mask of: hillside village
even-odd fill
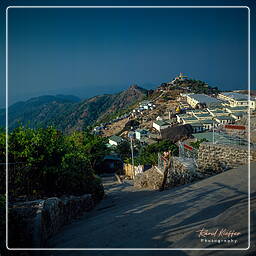
[[[64,171],[59,173],[59,177],[46,176],[43,192],[47,195],[46,199],[35,200],[34,189],[30,186],[32,201],[24,201],[24,198],[16,197],[11,206],[11,239],[16,248],[24,246],[22,238],[31,236],[30,226],[37,224],[31,235],[37,239],[27,239],[27,244],[31,247],[61,247],[66,238],[65,246],[71,241],[74,247],[84,246],[83,241],[90,242],[91,238],[84,237],[84,234],[95,235],[95,242],[100,236],[105,248],[109,243],[110,236],[105,235],[106,230],[116,229],[130,235],[135,230],[137,217],[144,226],[140,228],[143,238],[148,222],[144,219],[157,214],[161,218],[154,224],[157,228],[163,216],[165,219],[168,214],[171,219],[166,228],[172,230],[173,223],[178,220],[179,226],[186,221],[190,226],[190,219],[197,220],[199,215],[208,220],[208,208],[217,216],[226,213],[219,201],[227,200],[227,209],[237,202],[232,199],[238,195],[247,202],[248,161],[256,162],[255,131],[256,131],[255,98],[239,91],[220,92],[217,88],[210,86],[203,82],[190,79],[182,73],[170,82],[161,84],[156,90],[146,92],[135,85],[120,94],[123,98],[136,96],[137,102],[124,104],[126,108],[116,112],[116,106],[121,106],[117,95],[105,97],[114,97],[114,101],[107,103],[106,111],[100,118],[105,121],[88,130],[69,135],[65,135],[51,127],[46,130],[27,130],[31,133],[39,133],[34,138],[47,134],[39,140],[42,144],[39,149],[57,139],[55,146],[61,153],[65,148],[66,152],[65,158],[54,157],[52,162],[65,160],[71,164],[62,166]],[[56,186],[63,183],[65,194],[77,194],[77,196],[57,197]],[[78,230],[75,223],[71,223],[64,232],[61,228],[85,212],[87,214],[80,220]],[[140,214],[142,208],[155,210],[153,214]],[[27,190],[27,176],[21,176],[23,181],[22,186]],[[248,210],[243,204],[242,209],[244,221]],[[181,231],[186,235],[191,235],[191,227]],[[176,204],[181,214],[185,212],[184,216],[176,216]],[[163,231],[151,232],[148,237],[156,236]],[[42,207],[44,213],[39,221],[36,221]],[[38,175],[35,176],[34,188],[41,192],[36,186]],[[88,101],[76,105],[80,108],[84,107]],[[248,114],[250,114],[252,124],[248,127]],[[100,97],[94,97],[88,102],[95,102]],[[27,145],[35,145],[38,141],[32,143],[27,139]],[[238,211],[230,209],[230,217]],[[191,196],[187,203],[183,196]],[[238,228],[245,227],[247,223],[243,222]],[[134,245],[133,240],[129,240],[131,249]],[[47,197],[50,189],[53,191],[50,198]],[[87,175],[83,175],[85,165],[87,169]],[[45,144],[45,138],[51,134],[50,138]],[[48,166],[48,157],[43,158]],[[33,217],[27,217],[31,213],[33,208]],[[57,162],[57,170],[62,165]],[[200,213],[201,205],[202,201],[204,207]],[[102,216],[102,221],[98,221],[98,216]],[[249,130],[252,138],[249,143]],[[131,220],[128,226],[127,215]],[[160,236],[159,243],[165,240]],[[11,191],[15,195],[17,188]],[[168,240],[174,236],[168,234]],[[24,128],[17,128],[18,133]],[[31,172],[38,171],[32,167]],[[230,227],[237,223],[232,221]],[[157,190],[164,193],[153,193]],[[151,239],[144,238],[146,243]],[[65,176],[70,170],[70,176]],[[215,194],[208,191],[218,191]],[[25,223],[20,226],[20,220]],[[83,167],[79,173],[79,166]],[[16,227],[20,227],[17,234]],[[53,183],[57,180],[63,182]],[[129,231],[125,232],[127,225]],[[29,210],[24,212],[24,207]],[[136,236],[134,243],[138,241]],[[120,241],[116,239],[118,246]],[[125,217],[120,220],[119,216]],[[100,230],[101,234],[95,231]],[[132,227],[130,223],[135,223]]]
[[[207,93],[193,93],[191,88],[187,87],[190,83],[190,79],[181,73],[175,79],[158,87],[149,98],[136,104],[132,110],[108,122],[94,127],[93,132],[105,137],[109,137],[109,146],[116,146],[124,140],[130,140],[128,134],[136,140],[144,145],[155,143],[164,138],[169,139],[164,135],[174,127],[183,127],[185,124],[190,131],[188,136],[183,136],[182,140],[190,138],[198,138],[212,141],[215,133],[228,127],[227,125],[239,125],[245,122],[248,116],[248,110],[254,117],[255,109],[255,104],[256,100],[252,97],[248,100],[247,94],[236,92],[219,92],[208,90]],[[132,120],[137,120],[137,126],[126,129],[126,124]],[[204,89],[210,87],[202,82]]]

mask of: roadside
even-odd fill
[[[227,248],[247,248],[247,214],[248,210],[247,197],[247,167],[243,166],[223,173],[198,182],[162,192],[143,190],[136,190],[129,181],[122,184],[116,184],[111,176],[104,178],[104,183],[106,196],[97,207],[80,219],[65,227],[49,241],[49,247],[60,248],[156,248],[208,248],[212,247],[219,248],[225,247]],[[214,244],[201,242],[196,231],[204,227],[212,231],[223,228],[240,232],[242,234],[237,238],[238,243],[233,246],[229,244]],[[256,195],[254,187],[251,191],[251,208],[255,210]],[[208,252],[202,255],[228,255],[217,251]],[[186,252],[182,254],[175,253],[175,255],[199,255],[197,251]],[[232,255],[247,255],[246,252],[238,251],[232,251]],[[50,255],[66,255],[59,251],[55,251]],[[108,255],[107,252],[95,252],[94,255]],[[251,180],[255,179],[255,172],[251,171]],[[251,164],[251,170],[256,169],[256,164]],[[84,255],[83,251],[71,255]],[[255,240],[255,231],[251,240]],[[146,255],[156,255],[154,254],[145,254]]]

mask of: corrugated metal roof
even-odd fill
[[[201,120],[201,123],[204,124],[211,124],[215,123],[215,121],[211,119],[207,119],[205,120]]]
[[[188,97],[192,98],[200,102],[200,103],[204,103],[208,104],[213,103],[219,103],[221,102],[217,99],[209,96],[205,94],[190,94]]]
[[[234,118],[230,116],[218,116],[214,118],[217,118],[215,119],[222,120],[234,120]]]
[[[221,93],[221,94],[231,98],[235,100],[248,100],[248,95],[246,94],[237,93],[233,92],[223,92],[225,93]],[[250,99],[252,99],[251,96]]]

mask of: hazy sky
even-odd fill
[[[97,94],[117,92],[122,90],[134,83],[148,88],[170,80],[181,71],[193,78],[203,80],[214,86],[218,86],[222,89],[247,89],[248,58],[247,53],[248,12],[247,8],[239,9],[115,9],[22,9],[18,9],[9,9],[8,13],[9,53],[9,99],[10,103],[37,95],[62,93],[76,95],[80,97],[90,97]],[[5,101],[2,93],[1,102]],[[4,76],[3,69],[0,74]],[[30,5],[36,2],[30,1]]]

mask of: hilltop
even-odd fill
[[[178,99],[180,97],[180,93],[202,93],[210,95],[216,95],[220,92],[218,87],[209,86],[206,82],[189,78],[180,73],[180,75],[169,82],[165,82],[158,86],[157,86],[155,90],[147,90],[147,100],[151,101],[155,105],[154,109],[150,110],[146,110],[142,112],[137,115],[134,111],[139,108],[140,102],[131,106],[126,111],[113,114],[103,121],[107,121],[107,124],[102,132],[102,136],[122,135],[125,130],[125,125],[131,118],[139,121],[139,128],[146,129],[154,133],[156,133],[152,126],[157,117],[161,117],[165,119],[168,119],[176,113],[176,109],[180,106]],[[116,117],[120,117],[123,113],[127,113],[131,114],[128,117],[122,118],[116,120]]]

